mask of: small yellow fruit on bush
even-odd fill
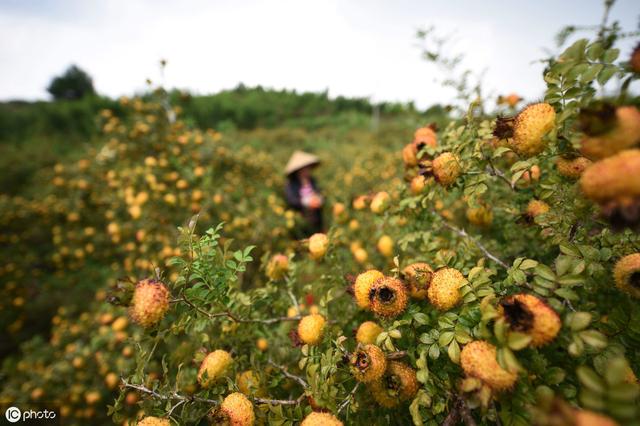
[[[403,313],[407,306],[409,297],[407,288],[402,281],[392,277],[385,277],[374,282],[371,288],[369,295],[371,306],[371,311],[377,315],[382,317],[389,318],[395,317]]]
[[[165,418],[161,418],[150,416],[146,416],[148,417],[145,417],[136,424],[139,426],[170,426],[170,420]]]
[[[614,271],[614,278],[616,286],[621,290],[626,292],[636,298],[640,298],[640,253],[633,253],[622,258],[615,264]]]
[[[517,374],[503,369],[497,361],[496,357],[497,351],[495,346],[485,341],[473,341],[465,346],[462,350],[460,356],[460,362],[463,369],[467,376],[479,379],[485,384],[495,391],[500,391],[512,388],[517,379]]]
[[[526,214],[530,219],[534,219],[536,217],[540,215],[546,214],[550,209],[549,205],[545,202],[540,200],[533,199],[527,204]]]
[[[418,176],[413,177],[410,184],[410,189],[412,194],[414,195],[418,195],[422,193],[423,193],[427,183],[427,179],[426,177],[422,175],[418,175]]]
[[[513,138],[509,140],[510,146],[515,152],[524,157],[530,157],[541,153],[546,147],[547,143],[544,138],[555,126],[556,113],[553,107],[547,103],[539,103],[528,106],[517,115],[513,127]]]
[[[419,262],[408,265],[404,268],[401,275],[402,277],[408,285],[410,294],[411,297],[418,300],[423,300],[427,298],[427,294],[433,274],[433,270],[429,264],[423,262]]]
[[[255,415],[252,403],[248,400],[246,396],[238,392],[227,395],[222,403],[218,412],[226,421],[231,426],[252,426],[255,421]],[[228,424],[223,422],[222,424]]]
[[[461,301],[462,297],[460,291],[460,287],[466,283],[466,280],[460,271],[453,268],[443,268],[436,271],[433,275],[428,291],[428,297],[431,304],[435,306],[438,310],[445,311],[451,309]]]
[[[409,400],[415,397],[419,387],[415,370],[406,364],[396,361],[390,361],[384,374],[380,379],[369,384],[369,389],[372,395],[378,404],[386,408],[391,408],[396,406],[401,402]]]
[[[233,360],[231,356],[227,351],[221,350],[215,350],[207,355],[202,362],[198,372],[198,381],[204,389],[211,386],[224,375],[231,364]]]
[[[300,426],[343,426],[343,423],[333,415],[329,413],[323,412],[312,412],[301,422]]]
[[[289,260],[287,256],[283,254],[274,254],[269,261],[266,268],[266,274],[269,279],[274,280],[279,280],[284,277],[288,270],[289,264]]]
[[[581,153],[586,157],[593,160],[601,159],[612,156],[621,151],[634,147],[640,140],[640,111],[634,106],[624,106],[616,108],[615,114],[615,125],[612,129],[605,133],[600,135],[587,137],[581,142]]]
[[[367,196],[359,196],[354,199],[352,203],[352,207],[356,210],[362,210],[366,208],[367,204]]]
[[[384,235],[378,240],[377,245],[378,250],[384,257],[389,257],[393,256],[393,251],[394,243],[391,237],[387,235]]]
[[[268,343],[267,339],[263,338],[259,338],[256,343],[256,345],[259,350],[263,352],[267,350],[268,348]]]
[[[311,258],[315,260],[319,260],[323,258],[328,248],[329,244],[329,240],[326,234],[321,233],[317,233],[312,235],[309,239],[309,250]]]
[[[367,251],[363,248],[359,247],[354,250],[353,255],[356,261],[360,264],[364,264],[368,259],[368,255]]]
[[[353,285],[355,299],[358,306],[363,309],[369,310],[371,305],[370,298],[370,294],[373,284],[378,280],[384,278],[384,274],[377,270],[369,270],[362,273],[357,276]]]
[[[317,345],[322,339],[326,322],[325,318],[321,315],[317,314],[312,314],[303,317],[299,322],[297,331],[301,341],[310,345]]]
[[[460,174],[461,172],[461,166],[457,156],[449,152],[445,152],[436,157],[433,161],[432,166],[432,172],[437,182],[444,186],[448,186],[454,183]]]
[[[377,337],[383,330],[379,325],[372,321],[366,321],[361,324],[358,328],[356,334],[356,339],[358,343],[366,345],[367,344],[374,344]]]
[[[552,341],[557,335],[561,327],[561,320],[557,313],[547,304],[535,296],[526,294],[517,294],[503,299],[500,303],[500,310],[512,330],[524,333],[532,337],[531,346],[536,347],[542,346]]]
[[[640,174],[640,149],[635,149],[621,152],[613,156],[606,158],[595,163],[586,169],[582,175],[580,181],[581,188],[586,197],[598,203],[604,203],[608,201],[616,201],[626,198],[631,198],[640,197],[640,179],[636,179]]]
[[[493,213],[491,207],[484,204],[482,204],[477,207],[471,207],[467,208],[466,212],[466,216],[469,222],[474,225],[481,227],[486,227],[490,226],[493,220]]]
[[[387,366],[386,356],[378,346],[372,344],[368,344],[352,353],[350,360],[350,368],[352,373],[357,380],[364,383],[369,383],[380,379],[384,373]]]
[[[150,327],[158,323],[164,316],[169,308],[170,293],[166,286],[159,281],[151,279],[144,279],[136,284],[129,312],[133,320],[145,328]]]
[[[371,211],[376,214],[381,214],[389,207],[391,199],[390,195],[387,192],[383,191],[375,194],[371,202],[370,207]]]
[[[567,178],[572,179],[578,179],[587,168],[592,164],[591,160],[584,157],[566,158],[568,157],[559,157],[556,161],[556,167],[559,174]]]

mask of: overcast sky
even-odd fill
[[[437,79],[442,77],[432,66],[421,60],[415,37],[416,28],[434,25],[443,33],[455,33],[455,51],[466,54],[466,66],[478,71],[487,68],[485,82],[487,89],[497,94],[516,92],[530,100],[541,97],[544,87],[540,75],[542,66],[532,62],[545,56],[543,48],[554,48],[553,37],[566,24],[598,24],[602,14],[602,0],[554,0],[502,1],[332,0],[244,0],[95,0],[0,0],[0,99],[47,99],[46,87],[51,78],[73,63],[90,72],[98,93],[115,96],[144,90],[146,77],[158,81],[160,57],[169,60],[164,80],[168,87],[179,87],[198,93],[212,93],[239,84],[316,91],[329,90],[330,95],[367,96],[374,100],[411,101],[422,107],[451,100],[451,91],[438,84]],[[640,4],[637,0],[619,0],[612,11],[612,19],[619,20],[624,29],[637,29]],[[632,41],[622,44],[622,55],[627,56],[632,49]]]

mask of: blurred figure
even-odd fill
[[[286,202],[291,209],[301,212],[305,222],[302,232],[302,237],[307,237],[315,233],[323,231],[323,220],[322,215],[323,197],[321,196],[315,181],[311,174],[312,171],[320,162],[319,158],[314,155],[301,151],[295,151],[292,155],[287,164],[285,170],[287,177],[287,182],[285,190]]]

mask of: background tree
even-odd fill
[[[80,99],[86,96],[95,94],[95,92],[92,79],[90,75],[75,65],[71,65],[62,75],[54,78],[46,90],[52,95],[55,100],[68,99],[66,100]]]

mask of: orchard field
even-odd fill
[[[458,85],[462,108],[434,107],[424,112],[406,105],[241,87],[209,97],[193,96],[149,83],[147,93],[134,97],[1,105],[0,282],[1,405],[54,410],[64,425],[140,424],[407,425],[640,425],[640,162],[640,102],[633,84],[640,76],[640,49],[630,52],[616,48],[621,37],[630,37],[615,25],[604,26],[567,46],[559,56],[546,58],[543,79],[548,89],[539,100],[522,100],[507,87],[499,100],[484,98],[479,88]],[[306,238],[299,234],[302,217],[288,208],[283,197],[285,162],[296,148],[315,153],[322,161],[315,174],[325,197],[326,232]]]

